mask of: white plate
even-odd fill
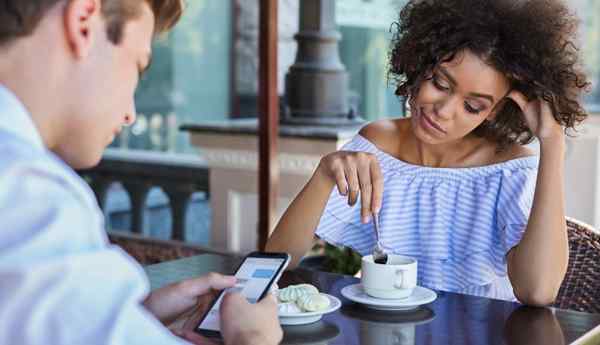
[[[365,293],[360,283],[344,287],[341,291],[341,294],[346,298],[350,300],[363,305],[368,308],[380,310],[411,310],[425,304],[431,303],[437,298],[437,294],[431,290],[423,287],[417,286],[413,292],[409,297],[401,299],[384,299],[371,297]]]
[[[328,308],[324,310],[312,312],[292,313],[285,313],[279,312],[279,318],[281,325],[298,325],[312,323],[317,321],[321,319],[323,315],[335,311],[341,307],[341,301],[337,297],[324,293],[320,293],[330,299],[330,304]]]

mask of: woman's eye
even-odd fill
[[[481,110],[476,108],[472,106],[467,102],[465,102],[465,108],[468,112],[473,114],[477,114],[481,112]]]
[[[440,90],[445,91],[449,90],[449,86],[445,85],[437,76],[435,74],[432,80],[435,87]]]

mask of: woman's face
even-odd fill
[[[456,54],[452,60],[441,64],[434,70],[431,77],[423,81],[417,94],[411,102],[411,119],[413,131],[418,139],[428,144],[441,144],[458,140],[468,135],[486,119],[491,119],[495,116],[494,108],[505,96],[509,90],[509,83],[505,76],[489,65],[469,50],[465,50]]]

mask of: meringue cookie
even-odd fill
[[[296,302],[297,306],[303,310],[309,312],[320,311],[326,309],[330,304],[329,298],[322,294],[317,293],[315,294],[310,294],[304,295],[298,298]]]
[[[299,297],[310,294],[318,294],[318,289],[314,286],[310,284],[299,284],[297,285],[292,285],[282,289],[278,290],[278,298],[280,302],[295,302]]]
[[[300,313],[303,311],[293,302],[288,302],[286,303],[282,303],[278,304],[278,309],[279,313],[286,314],[295,314]]]

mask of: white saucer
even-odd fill
[[[329,298],[330,304],[328,308],[324,310],[312,312],[292,313],[285,313],[279,312],[279,319],[281,325],[299,325],[311,323],[318,321],[322,318],[323,315],[331,312],[335,311],[341,307],[341,301],[337,297],[324,293],[320,293]]]
[[[341,291],[341,294],[346,298],[357,303],[359,303],[369,308],[379,310],[387,310],[391,311],[402,310],[411,310],[425,304],[431,303],[437,298],[437,294],[433,291],[424,287],[417,286],[409,297],[401,299],[384,299],[371,297],[365,293],[360,283],[358,283],[344,287]]]

